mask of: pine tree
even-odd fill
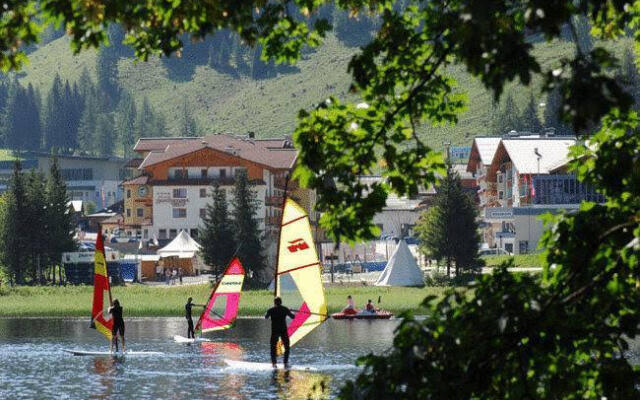
[[[31,83],[30,83],[26,92],[25,110],[24,112],[27,116],[24,122],[24,129],[23,133],[25,137],[24,149],[35,151],[41,149],[42,137],[42,132],[40,112],[40,105],[41,101],[40,96],[40,92],[35,90],[34,89]]]
[[[46,193],[45,186],[45,178],[42,173],[31,170],[26,177],[26,206],[25,219],[21,222],[28,227],[38,227],[34,229],[26,229],[24,238],[26,254],[25,271],[29,272],[32,282],[44,283],[44,278],[43,269],[45,265],[43,256],[46,248],[45,244],[50,233],[47,221],[47,215],[48,209],[44,193]]]
[[[97,118],[93,141],[96,145],[95,151],[97,155],[104,157],[110,156],[114,154],[114,131],[115,127],[113,113],[100,113]]]
[[[92,90],[88,96],[86,97],[83,112],[79,122],[78,133],[78,146],[81,150],[90,154],[94,154],[97,153],[98,144],[95,142],[96,134],[96,123],[99,113],[98,101]]]
[[[258,80],[263,79],[267,79],[275,77],[277,73],[274,61],[270,60],[266,63],[261,59],[262,53],[262,47],[257,45],[253,52],[252,74],[252,78]]]
[[[255,288],[265,284],[268,279],[266,276],[266,267],[261,240],[261,234],[257,220],[258,202],[256,192],[248,180],[248,176],[246,170],[238,170],[235,176],[234,197],[232,201],[233,210],[232,213],[235,232],[235,239],[239,249],[237,255],[242,262],[249,271],[247,279],[249,286]]]
[[[631,45],[625,47],[620,68],[616,75],[617,79],[623,84],[625,90],[633,96],[635,106],[636,110],[640,104],[640,75],[637,68],[635,51]]]
[[[513,130],[517,131],[522,129],[520,121],[520,112],[511,93],[507,94],[503,107],[498,109],[493,122],[493,130],[499,134],[503,134]]]
[[[107,110],[112,111],[119,99],[120,91],[118,83],[118,62],[120,57],[117,50],[112,46],[100,48],[96,62],[97,82],[98,89],[107,96],[105,96]]]
[[[456,276],[462,271],[478,266],[478,251],[480,240],[480,236],[478,232],[477,213],[474,202],[470,195],[464,191],[459,177],[449,164],[447,174],[438,188],[433,206],[421,215],[415,229],[421,241],[420,249],[423,254],[439,261],[445,260],[447,268],[447,275],[450,276],[451,268],[455,263]]]
[[[164,119],[162,116],[154,112],[147,97],[145,95],[141,109],[137,114],[136,129],[138,137],[159,137],[166,136],[166,127]]]
[[[73,237],[74,228],[71,215],[68,211],[69,198],[66,185],[61,174],[57,158],[54,157],[51,162],[48,180],[46,186],[45,196],[47,207],[46,223],[47,231],[44,252],[49,265],[54,265],[60,261],[63,252],[73,251],[76,247]],[[62,276],[58,277],[62,282]]]
[[[530,95],[529,100],[520,118],[521,124],[522,129],[525,130],[536,133],[541,132],[542,126],[538,117],[538,105],[534,96],[532,92]]]
[[[572,129],[563,121],[560,118],[559,110],[561,109],[561,95],[558,89],[556,88],[548,92],[545,104],[544,119],[545,128],[555,128],[555,133],[559,135],[568,135],[572,134]]]
[[[220,276],[233,255],[237,246],[234,237],[226,196],[226,191],[216,183],[212,188],[212,201],[206,206],[206,215],[203,219],[203,224],[199,230],[199,237],[202,244],[202,253],[205,263],[212,267],[216,276]]]
[[[133,148],[139,135],[137,131],[137,113],[134,100],[128,92],[123,92],[118,105],[116,117],[116,130],[118,134],[123,151],[123,153],[126,158],[130,158],[133,153]]]
[[[26,189],[20,161],[15,161],[14,168],[9,184],[9,190],[6,195],[7,202],[4,212],[0,235],[0,255],[2,258],[2,263],[9,272],[14,282],[18,284],[23,284],[24,280],[27,230],[33,228],[26,225],[24,221],[26,218]]]
[[[25,106],[24,91],[18,82],[14,80],[9,87],[7,103],[4,113],[3,120],[3,143],[9,148],[15,150],[19,150],[23,148],[22,125],[26,116],[22,114]]]
[[[66,111],[63,97],[64,95],[64,89],[60,77],[57,73],[47,97],[44,114],[44,148],[48,150],[54,149],[65,149],[66,143],[64,137],[66,129],[66,125],[64,118]]]
[[[591,25],[588,18],[584,15],[577,15],[572,18],[572,23],[574,27],[576,33],[577,39],[577,43],[580,49],[584,54],[588,54],[593,48],[593,39],[591,35]]]
[[[180,123],[180,130],[179,135],[185,137],[198,137],[198,129],[196,121],[193,116],[190,108],[186,99],[186,97],[183,102],[183,106],[181,118]]]

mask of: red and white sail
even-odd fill
[[[212,292],[203,312],[197,322],[195,330],[200,333],[204,333],[231,328],[237,316],[242,286],[244,280],[245,272],[238,258],[234,258],[226,269],[222,278],[218,283]]]

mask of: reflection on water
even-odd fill
[[[226,374],[221,377],[207,377],[208,381],[206,387],[211,388],[208,392],[210,398],[221,398],[233,400],[245,400],[248,398],[242,394],[241,389],[247,384],[242,374]],[[244,356],[244,352],[242,346],[229,342],[202,342],[200,346],[203,364],[207,367],[218,366],[222,365],[221,360],[228,359],[241,360]]]
[[[329,399],[335,397],[341,382],[348,378],[354,378],[358,370],[354,368],[341,369],[341,365],[353,365],[358,357],[368,353],[385,351],[390,345],[396,321],[328,321],[292,349],[291,363],[315,366],[320,371],[240,371],[227,368],[223,359],[269,362],[270,322],[262,319],[240,319],[234,329],[208,336],[214,341],[194,344],[179,344],[172,341],[173,335],[183,333],[186,324],[182,318],[127,319],[127,343],[130,350],[163,351],[163,356],[89,357],[77,357],[64,353],[61,349],[108,350],[109,345],[103,336],[88,327],[88,319],[0,319],[0,399],[221,399],[244,400],[279,399],[285,400],[312,399]]]

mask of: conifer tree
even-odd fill
[[[54,78],[52,86],[47,96],[44,113],[44,148],[48,150],[55,148],[58,149],[65,149],[67,144],[64,137],[66,130],[66,124],[64,120],[66,114],[64,98],[64,88],[60,77],[57,73]]]
[[[560,118],[559,113],[561,105],[561,96],[558,90],[554,89],[548,93],[545,103],[544,116],[544,120],[545,128],[555,128],[555,133],[561,135],[568,135],[572,134],[572,129]]]
[[[122,92],[118,106],[116,116],[116,130],[118,134],[122,148],[124,156],[128,158],[133,154],[133,148],[139,135],[137,131],[137,112],[134,100],[128,92]]]
[[[81,150],[90,154],[96,154],[98,146],[96,142],[96,123],[99,113],[98,99],[95,95],[95,91],[88,91],[89,95],[86,97],[83,112],[79,122],[78,133],[78,145]]]
[[[46,185],[45,197],[47,206],[46,210],[47,212],[46,219],[47,233],[45,243],[45,254],[48,265],[54,265],[60,261],[63,252],[73,251],[76,247],[73,237],[73,233],[74,229],[71,215],[68,211],[69,198],[66,185],[60,171],[58,160],[54,157],[51,161],[48,181]],[[62,276],[59,276],[59,280],[62,281]]]
[[[6,268],[15,283],[20,284],[24,283],[24,273],[26,250],[26,244],[27,230],[32,228],[23,223],[26,218],[26,192],[22,168],[20,161],[15,161],[14,168],[9,184],[9,189],[6,195],[6,204],[3,215],[3,223],[0,227],[0,255],[2,258],[2,263]]]
[[[24,114],[26,114],[26,119],[24,122],[24,129],[23,133],[25,137],[24,149],[35,151],[41,149],[42,137],[42,130],[40,112],[41,103],[40,92],[34,89],[31,83],[28,86],[26,93],[26,98]]]
[[[511,91],[506,97],[503,107],[500,108],[497,113],[493,125],[493,130],[497,133],[504,134],[512,130],[521,130],[522,128],[520,121],[520,112],[516,104]]]
[[[193,115],[189,106],[186,97],[183,102],[183,105],[180,122],[180,128],[179,136],[188,137],[198,137],[198,130],[197,123]]]
[[[45,259],[43,256],[46,249],[46,242],[50,233],[50,225],[47,220],[48,209],[45,196],[46,191],[45,178],[42,173],[31,170],[26,177],[25,188],[26,208],[25,219],[21,222],[25,225],[33,228],[25,230],[25,237],[23,237],[25,244],[26,258],[25,269],[30,273],[32,282],[44,283],[44,277],[43,270],[45,266]]]
[[[97,118],[93,141],[96,145],[96,154],[103,157],[107,157],[114,154],[114,131],[115,127],[113,113],[100,113]]]
[[[166,136],[166,125],[163,117],[154,111],[147,97],[145,95],[141,108],[137,114],[136,129],[138,137],[159,137]]]
[[[462,271],[478,266],[478,253],[480,238],[476,217],[477,213],[474,202],[470,195],[463,190],[460,178],[453,170],[451,165],[449,164],[446,176],[438,187],[437,192],[433,206],[421,215],[415,229],[421,241],[420,248],[421,252],[431,258],[445,262],[447,269],[447,275],[450,276],[451,268],[455,264],[456,276]]]
[[[199,237],[202,244],[202,253],[205,263],[212,267],[216,276],[220,276],[233,255],[237,246],[235,240],[226,197],[226,191],[216,183],[212,187],[212,201],[206,207],[206,214],[202,221],[202,225],[199,229]]]
[[[109,111],[113,110],[119,99],[120,91],[118,83],[118,61],[120,57],[117,50],[112,46],[108,46],[100,48],[96,62],[97,84],[99,91],[105,94],[106,106]]]
[[[256,288],[264,285],[268,279],[266,275],[266,267],[261,238],[257,217],[258,207],[257,194],[252,184],[250,184],[246,170],[237,170],[235,177],[235,184],[233,192],[234,197],[231,203],[233,207],[232,215],[233,217],[235,239],[239,249],[237,255],[245,266],[248,271],[247,281],[250,287]]]
[[[521,126],[523,130],[525,130],[536,133],[541,132],[542,128],[540,121],[538,117],[538,105],[534,96],[533,93],[530,93],[529,101],[524,109],[520,118],[521,122]]]
[[[623,85],[626,91],[633,96],[635,106],[636,110],[640,104],[640,76],[636,62],[636,55],[632,46],[628,44],[625,48],[619,70],[616,75],[618,79]]]

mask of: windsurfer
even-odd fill
[[[274,368],[276,367],[276,352],[278,340],[281,339],[284,347],[284,364],[286,369],[288,366],[290,348],[290,344],[286,319],[288,315],[291,319],[295,318],[294,314],[286,307],[282,305],[282,301],[280,297],[276,297],[274,300],[274,307],[270,308],[265,315],[265,319],[271,318],[271,328],[270,349],[271,361]]]
[[[122,352],[125,353],[125,339],[124,335],[125,331],[125,326],[123,318],[123,309],[120,304],[118,299],[114,299],[112,306],[108,308],[108,313],[112,315],[113,321],[112,336],[112,340],[111,344],[110,351],[113,351],[114,344],[116,352],[118,351],[118,341],[117,336],[119,332],[122,342]]]
[[[192,308],[193,306],[197,306],[204,307],[204,305],[196,304],[192,303],[192,297],[189,297],[187,302],[185,305],[185,316],[187,320],[188,326],[188,338],[195,338],[194,328],[194,324],[192,318]]]

